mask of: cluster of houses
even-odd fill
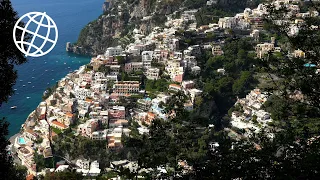
[[[182,50],[179,37],[175,33],[180,30],[196,31],[198,35],[207,35],[211,33],[220,33],[227,29],[250,30],[250,36],[258,41],[260,32],[263,28],[263,18],[267,13],[267,7],[261,3],[256,9],[246,8],[243,13],[239,13],[232,17],[220,18],[218,22],[203,26],[197,27],[195,14],[197,10],[182,11],[180,19],[169,15],[164,27],[156,27],[147,35],[139,29],[133,29],[133,35],[134,41],[124,48],[119,46],[107,48],[105,53],[92,58],[90,64],[82,66],[59,81],[57,89],[44,101],[34,111],[23,126],[23,130],[15,140],[14,149],[22,163],[27,167],[30,174],[36,174],[36,165],[34,161],[34,153],[42,154],[45,158],[52,157],[51,142],[53,137],[60,131],[72,128],[76,136],[81,136],[95,140],[107,141],[106,148],[111,149],[123,148],[122,138],[124,134],[129,135],[128,119],[132,119],[140,124],[139,133],[148,133],[148,127],[156,117],[167,121],[172,114],[167,114],[164,110],[164,106],[169,100],[172,93],[181,91],[189,98],[183,107],[188,111],[192,111],[197,97],[202,95],[202,89],[197,89],[194,81],[184,79],[187,71],[195,75],[200,74],[201,70],[196,59],[201,56],[203,49],[211,51],[214,56],[223,56],[223,41],[204,44],[192,45]],[[272,121],[269,113],[261,109],[262,104],[267,101],[267,95],[258,89],[254,89],[244,98],[237,101],[235,105],[240,106],[240,110],[232,112],[231,122],[234,127],[259,131],[261,127]],[[169,78],[171,83],[168,87],[168,93],[158,92],[154,98],[150,98],[142,88],[140,80],[130,81],[120,81],[118,77],[124,73],[134,77],[143,73],[147,79],[156,81],[164,75]],[[303,23],[303,18],[320,15],[316,11],[301,13],[299,7],[295,4],[301,0],[277,0],[272,3],[279,7],[284,5],[291,9],[290,13],[296,17],[293,25]],[[86,160],[80,160],[76,163],[79,168],[77,171],[84,174],[97,175],[101,172],[98,161],[90,162]],[[273,37],[270,43],[257,44],[256,49],[257,57],[261,58],[270,51],[281,51],[277,46]],[[122,100],[128,97],[141,95],[133,109],[129,109],[122,105]],[[306,56],[302,50],[293,51],[293,56],[298,57]],[[187,170],[193,169],[185,161],[179,163]],[[116,162],[110,166],[126,165],[131,163],[127,162]],[[218,2],[215,0],[207,0],[207,6],[212,6]],[[55,171],[61,171],[69,165],[61,165]],[[293,26],[290,31],[294,34],[299,31]],[[217,69],[218,73],[225,74],[225,69]],[[135,165],[130,164],[130,167],[134,169]]]
[[[267,101],[268,95],[260,90],[261,89],[254,89],[244,98],[240,99],[239,98],[235,104],[235,106],[241,107],[240,108],[240,109],[232,112],[231,121],[232,126],[241,129],[247,130],[248,134],[250,134],[250,131],[259,132],[262,127],[266,127],[268,126],[268,122],[272,122],[271,116],[270,113],[269,113],[262,109],[262,105]]]
[[[29,174],[36,174],[37,168],[34,158],[35,153],[46,158],[53,157],[51,146],[52,135],[57,135],[53,132],[49,132],[49,126],[59,122],[55,118],[54,122],[49,122],[46,120],[47,104],[46,102],[41,102],[37,108],[28,116],[27,121],[23,124],[21,128],[21,132],[16,136],[12,145],[11,151],[17,156],[22,165],[26,166]],[[61,114],[60,119],[71,119],[65,114]]]

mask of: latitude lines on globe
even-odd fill
[[[58,39],[58,30],[56,25],[52,18],[45,13],[47,12],[31,12],[24,15],[16,22],[13,33],[13,37],[16,45],[19,50],[25,54],[25,56],[38,57],[42,56],[50,52],[54,47],[55,46]],[[37,26],[35,32],[31,31],[27,29],[31,22],[32,22],[38,25]],[[30,18],[29,19],[25,27],[23,27],[19,26],[19,22],[26,17]],[[45,36],[38,34],[40,27],[45,27],[47,28],[47,32],[46,36]],[[32,38],[31,42],[29,42],[23,41],[24,37],[26,33],[32,34]],[[39,48],[37,46],[33,44],[36,38],[40,38],[44,40]],[[22,33],[20,41],[16,40],[15,32],[16,34],[16,29],[18,29],[22,31]],[[50,31],[51,33],[51,28],[54,28],[55,32],[55,40],[49,39]],[[42,49],[45,45],[48,42],[52,43],[51,47],[46,51],[44,52],[43,53]],[[47,19],[46,20],[48,24],[42,24],[42,23],[45,17]],[[38,17],[41,16],[41,18],[39,22],[34,19]],[[30,53],[31,48],[34,48],[35,50],[34,52]],[[24,44],[28,46],[28,49],[24,48]]]

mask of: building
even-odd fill
[[[196,97],[201,95],[202,93],[202,91],[198,89],[192,89],[188,90],[188,92],[189,96],[190,95],[191,101],[193,104]]]
[[[220,45],[213,45],[212,48],[212,55],[216,56],[220,56],[224,54],[224,53]]]
[[[155,80],[153,79],[157,80],[159,77],[160,70],[157,68],[148,68],[146,72],[146,75],[147,79],[150,79]]]
[[[53,127],[63,130],[67,128],[67,126],[61,123],[56,120],[52,120],[54,121],[50,121],[52,122],[50,123],[52,127]]]
[[[169,90],[177,92],[182,90],[180,85],[174,84],[170,84],[169,86]]]
[[[98,131],[99,124],[97,119],[91,119],[87,121],[83,124],[80,124],[78,127],[78,132],[80,135],[92,138],[92,133],[96,131],[97,129]]]
[[[97,160],[92,162],[91,161],[90,167],[89,174],[88,172],[89,176],[97,176],[101,173],[101,169],[99,168],[99,164]]]
[[[151,105],[151,100],[150,98],[147,98],[143,99],[138,99],[137,102],[137,108],[143,111],[148,111],[150,109]]]
[[[198,45],[195,45],[188,47],[189,52],[190,51],[190,56],[194,56],[199,57],[201,54],[201,47]],[[185,53],[183,54],[187,55],[189,54],[186,50],[186,54]]]
[[[123,49],[119,46],[117,47],[111,47],[107,48],[106,52],[105,53],[105,57],[116,56],[122,55],[123,53]]]
[[[231,29],[235,27],[236,25],[236,18],[232,17],[225,17],[223,18],[219,18],[219,22],[218,23],[220,28],[227,29]]]
[[[196,75],[200,74],[201,70],[201,68],[199,66],[195,66],[191,68],[191,70],[192,74]]]
[[[180,82],[183,80],[184,68],[182,67],[180,67],[180,61],[176,60],[173,60],[168,62],[166,67],[165,68],[165,69],[167,73],[173,81]]]
[[[217,69],[217,72],[223,74],[221,75],[225,75],[225,71],[226,72],[224,68],[219,68],[221,69]]]
[[[185,69],[191,69],[196,66],[197,66],[197,61],[195,56],[185,56],[181,62],[181,66]]]
[[[255,49],[256,51],[257,56],[258,58],[262,58],[265,55],[270,51],[273,51],[274,49],[275,48],[273,43],[264,43],[262,44],[258,44]]]
[[[183,19],[185,21],[195,21],[196,19],[195,15],[198,10],[187,10],[189,11],[184,11],[181,15],[181,19]]]
[[[148,112],[145,119],[144,123],[145,123],[150,126],[152,122],[156,117],[156,115],[154,113],[150,112]]]
[[[141,71],[143,70],[143,62],[132,62],[130,63],[126,63],[125,66],[125,72],[128,73],[132,72]]]
[[[115,75],[115,76],[119,74],[120,70],[120,67],[122,66],[118,65],[111,65],[110,67],[110,71],[109,75]]]
[[[250,35],[257,43],[259,41],[260,35],[260,31],[256,29],[254,29],[250,34]]]
[[[151,63],[153,59],[153,51],[143,51],[141,55],[142,57],[143,68],[146,70],[149,68],[151,68]]]
[[[82,88],[76,87],[74,91],[74,93],[75,97],[79,100],[84,100],[88,97],[92,97],[93,96],[93,92],[89,89]]]
[[[116,82],[113,87],[113,92],[118,95],[121,96],[129,96],[134,94],[138,94],[140,89],[140,85],[139,81],[123,81],[119,82]]]
[[[128,120],[122,119],[112,119],[114,120],[109,120],[109,128],[121,127],[125,127],[128,126]]]
[[[187,90],[188,89],[192,89],[194,86],[195,85],[193,81],[191,80],[189,81],[182,81],[182,87]]]
[[[121,140],[123,131],[122,127],[117,127],[119,128],[114,128],[113,132],[112,132],[107,135],[108,145],[107,143],[107,148],[113,149],[122,148],[123,146]]]
[[[108,110],[108,117],[110,120],[119,119],[125,119],[125,107],[123,106],[114,106]]]
[[[293,56],[296,58],[305,58],[305,54],[302,50],[298,49],[300,50],[296,50],[293,52]]]
[[[107,140],[107,130],[102,130],[104,131],[96,131],[92,133],[91,139],[94,140]]]

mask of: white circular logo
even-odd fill
[[[56,25],[52,18],[45,13],[39,12],[30,12],[20,17],[16,23],[13,30],[13,39],[18,49],[27,56],[35,57],[39,57],[45,55],[51,51],[55,46],[57,42],[58,38],[58,30]],[[28,32],[31,36],[30,41],[24,41],[24,37]],[[26,19],[26,23],[25,27],[20,27],[19,24],[22,20]],[[21,32],[21,39],[17,39],[17,32],[20,31],[19,36]],[[35,41],[39,41],[43,43],[40,45],[36,44]],[[46,29],[46,33],[42,32]],[[41,32],[38,31],[41,29]]]

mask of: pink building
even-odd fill
[[[180,74],[176,76],[175,75],[174,81],[178,82],[182,82],[183,80],[183,75],[185,74]]]
[[[111,119],[125,119],[125,107],[121,106],[115,106],[111,109],[109,109],[108,114],[108,118]]]

